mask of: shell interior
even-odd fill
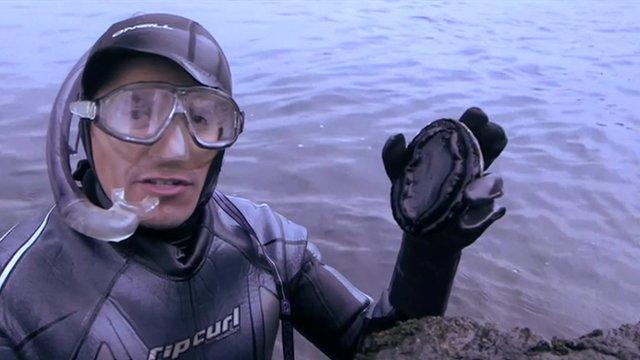
[[[394,216],[398,222],[405,230],[415,234],[430,231],[439,226],[460,207],[463,197],[463,189],[468,183],[482,174],[482,156],[478,143],[466,126],[458,121],[447,119],[442,119],[429,124],[415,137],[407,149],[411,159],[405,168],[403,175],[393,183],[393,191],[395,201],[392,205]]]

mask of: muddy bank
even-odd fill
[[[634,325],[623,325],[616,329],[596,330],[574,339],[564,339],[558,338],[546,339],[527,328],[516,328],[509,330],[498,329],[494,324],[481,324],[469,318],[459,317],[446,318],[438,317],[429,317],[419,320],[410,320],[386,331],[371,335],[365,340],[362,353],[356,359],[518,359],[640,359],[640,322]]]

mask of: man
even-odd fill
[[[428,144],[462,144],[460,148],[427,149],[428,138],[421,137],[406,149],[403,136],[391,137],[383,151],[384,166],[393,183],[392,200],[394,215],[405,231],[391,286],[376,302],[356,289],[335,270],[323,264],[316,248],[307,241],[306,230],[264,206],[214,191],[225,149],[233,144],[242,131],[243,115],[232,97],[230,72],[223,52],[208,32],[191,20],[171,15],[150,13],[114,24],[76,65],[62,87],[52,111],[47,146],[47,162],[56,204],[42,217],[13,228],[0,240],[0,359],[262,359],[271,357],[279,322],[282,326],[285,358],[293,358],[292,326],[332,358],[352,358],[363,335],[391,326],[398,320],[444,313],[462,248],[474,242],[489,225],[504,215],[504,208],[494,208],[493,200],[502,194],[500,178],[482,175],[482,168],[488,166],[507,143],[503,132],[478,109],[469,109],[461,119],[473,133],[457,122],[446,123],[455,130]],[[72,114],[81,117],[80,134],[87,157],[71,177],[69,166],[69,126]],[[451,187],[429,186],[423,170],[443,159],[448,165],[450,151],[453,176],[442,180]],[[439,214],[427,223],[405,214],[407,209],[418,214]],[[427,164],[419,162],[424,153],[431,156]],[[413,200],[430,197],[435,198],[423,204]],[[436,203],[439,211],[424,209]],[[434,188],[443,189],[425,197]]]

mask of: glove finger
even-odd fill
[[[506,146],[508,141],[504,129],[499,125],[489,121],[478,133],[477,135],[474,133],[480,145],[484,160],[485,169],[489,167],[494,160],[499,156]]]
[[[495,160],[506,146],[507,142],[506,134],[501,126],[491,121],[483,110],[477,107],[471,107],[465,111],[459,120],[469,128],[478,141],[484,158],[485,170]]]
[[[496,175],[486,175],[474,180],[465,187],[464,200],[471,206],[477,206],[490,204],[495,199],[503,195],[503,181],[501,177]]]
[[[382,150],[382,158],[386,173],[391,181],[393,181],[399,177],[406,164],[406,142],[403,134],[396,134],[388,138]]]
[[[491,224],[505,215],[506,211],[505,207],[496,207],[493,201],[490,204],[474,207],[467,208],[460,218],[459,223],[460,232],[473,234],[476,238],[482,234]]]
[[[477,138],[479,130],[485,126],[489,122],[488,117],[484,111],[477,107],[472,107],[467,109],[460,118],[459,121],[465,124],[472,132]]]

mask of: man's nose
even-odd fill
[[[176,114],[169,125],[165,130],[161,137],[151,148],[151,154],[155,157],[168,160],[188,160],[190,144],[191,140],[184,116],[181,114]]]

